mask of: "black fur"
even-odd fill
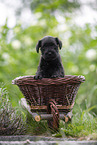
[[[40,62],[38,68],[38,69],[35,76],[34,77],[35,79],[48,78],[55,78],[64,77],[64,70],[61,60],[58,48],[58,46],[61,50],[62,46],[62,42],[56,37],[47,36],[42,39],[38,41],[36,48],[37,54],[39,51],[39,47],[41,51],[41,55]]]

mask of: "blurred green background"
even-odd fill
[[[0,11],[2,18],[0,18],[0,77],[0,82],[6,86],[9,93],[10,99],[15,107],[18,103],[20,98],[24,96],[22,94],[19,90],[17,86],[12,85],[12,80],[19,76],[31,75],[35,75],[39,62],[40,54],[37,54],[35,48],[38,40],[45,36],[49,35],[52,36],[57,37],[63,42],[63,47],[60,51],[61,56],[66,75],[84,75],[86,79],[85,83],[81,85],[76,98],[76,103],[84,108],[87,101],[87,106],[90,107],[96,105],[97,107],[97,19],[93,15],[97,14],[97,1],[95,0],[91,2],[90,0],[85,2],[82,0],[79,1],[75,0],[19,0],[15,1],[5,0],[0,0],[0,8],[4,11]],[[97,108],[93,110],[97,114]],[[5,14],[9,14],[6,18]],[[87,13],[88,15],[84,15]],[[14,17],[12,20],[12,16]]]

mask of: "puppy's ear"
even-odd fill
[[[60,40],[56,37],[55,39],[57,43],[57,45],[59,45],[60,50],[62,48],[62,44],[61,40]]]
[[[36,46],[36,50],[38,54],[39,53],[39,49],[41,46],[41,40],[39,40]]]

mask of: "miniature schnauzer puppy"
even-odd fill
[[[62,42],[56,37],[49,36],[45,36],[45,37],[38,41],[37,45],[36,46],[36,50],[38,54],[39,52],[39,47],[41,51],[41,55],[40,62],[38,68],[38,69],[35,76],[34,75],[34,79],[50,78],[57,78],[64,77],[65,73],[64,75],[64,69],[61,61],[61,57],[60,56],[58,46],[61,50],[62,46]]]

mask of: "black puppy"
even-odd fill
[[[36,48],[37,54],[39,51],[39,47],[41,51],[41,55],[40,62],[38,68],[38,69],[35,76],[34,77],[35,79],[50,78],[64,77],[64,70],[63,65],[62,65],[60,56],[58,48],[58,46],[61,50],[62,46],[62,42],[56,37],[47,36],[42,39],[38,41]]]

